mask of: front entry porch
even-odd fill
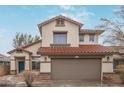
[[[32,68],[32,64],[31,53],[26,51],[18,50],[20,51],[15,51],[12,53],[11,60],[10,70],[10,74],[16,74],[20,73],[24,71],[31,70]]]
[[[13,66],[14,66],[14,63],[15,65],[15,67],[13,67],[14,70],[15,69],[15,71],[14,71],[16,73],[14,73],[13,72],[12,70],[11,71],[11,74],[16,74],[20,73],[26,70],[31,70],[32,69],[31,66],[31,62],[30,61],[26,61],[25,57],[19,57],[15,58],[15,61],[13,63],[13,65],[12,65],[11,64],[11,68],[12,69],[12,66]]]

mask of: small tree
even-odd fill
[[[119,10],[118,8],[118,10],[114,12],[115,16],[115,18],[108,19],[106,18],[101,18],[101,24],[98,26],[97,27],[105,30],[105,33],[102,34],[103,40],[104,45],[106,43],[112,45],[124,45],[124,6],[121,6]]]
[[[32,84],[34,80],[34,74],[30,71],[25,71],[23,74],[24,80],[27,86],[28,87],[32,87]]]
[[[40,40],[40,37],[36,35],[34,38],[31,34],[24,33],[26,34],[20,33],[16,33],[15,38],[13,40],[13,47],[16,48],[24,46],[32,43],[33,42]]]

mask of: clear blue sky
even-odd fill
[[[72,18],[78,20],[84,24],[84,28],[93,28],[99,24],[100,20],[100,18],[113,18],[114,16],[113,12],[119,8],[121,7],[119,6],[82,6],[84,5],[80,6],[54,6],[50,5],[52,6],[0,6],[0,53],[7,54],[5,53],[14,48],[12,46],[12,41],[17,31],[18,32],[25,33],[29,33],[33,35],[39,35],[38,29],[37,28],[37,24],[38,24],[43,21],[47,19],[57,15],[62,14],[64,15]]]

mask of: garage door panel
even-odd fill
[[[98,59],[52,59],[52,79],[65,80],[92,80],[90,79],[95,80],[100,80],[101,72],[101,63],[100,61],[102,60]]]

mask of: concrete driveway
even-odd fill
[[[47,80],[43,80],[39,81],[34,81],[32,85],[32,86],[37,87],[100,87],[101,86],[101,82],[99,81],[88,81],[74,80],[76,81],[72,80],[53,80],[55,81]],[[21,81],[17,80],[15,75],[8,75],[0,77],[0,84],[5,84],[2,86],[6,86],[19,87],[26,87],[26,85],[24,81]]]
[[[83,81],[79,81],[75,80],[77,81],[71,80],[59,80],[57,81],[49,81],[35,82],[33,84],[34,86],[43,87],[100,87],[101,85],[102,84],[98,81],[88,81],[90,82],[86,81],[85,82]]]

